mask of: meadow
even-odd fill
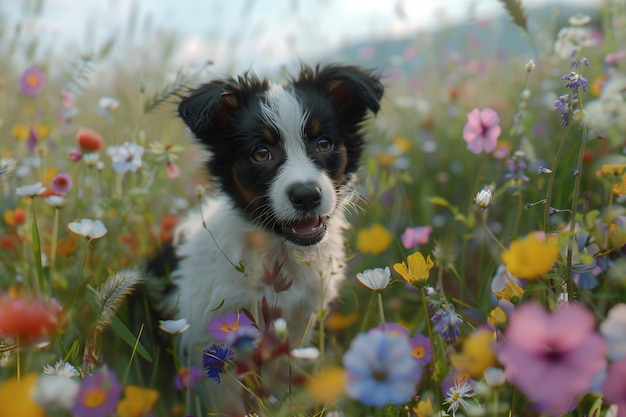
[[[147,293],[165,287],[168,279],[148,276],[145,263],[170,240],[177,222],[215,186],[202,167],[202,154],[176,116],[177,95],[213,75],[210,63],[200,68],[175,68],[172,62],[179,38],[167,32],[157,39],[163,47],[133,50],[133,62],[144,62],[145,71],[136,72],[118,56],[132,30],[115,34],[98,49],[87,53],[48,54],[38,38],[12,24],[0,13],[0,65],[0,417],[215,416],[202,405],[203,391],[227,378],[238,380],[247,388],[250,416],[562,416],[626,416],[626,159],[623,154],[626,131],[626,6],[618,0],[606,0],[593,15],[560,16],[553,26],[531,31],[523,1],[500,1],[512,25],[524,35],[533,54],[497,53],[484,57],[485,45],[471,38],[454,50],[418,33],[402,55],[381,69],[387,89],[382,111],[366,125],[369,141],[359,175],[357,207],[348,215],[354,227],[348,231],[349,274],[339,303],[321,314],[310,346],[288,346],[279,321],[265,327],[268,314],[234,326],[226,315],[215,337],[228,343],[208,346],[203,369],[187,367],[175,361],[175,339],[187,325],[159,317],[146,303]],[[273,381],[260,380],[257,370],[278,358],[288,361],[291,378],[285,393],[272,392]]]

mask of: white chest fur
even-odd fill
[[[230,204],[226,199],[220,197],[207,200],[200,212],[191,215],[179,226],[177,254],[182,258],[177,269],[172,276],[179,289],[168,301],[170,311],[176,309],[176,318],[185,318],[191,325],[190,329],[181,335],[181,347],[192,356],[192,362],[199,362],[203,350],[213,342],[206,328],[212,318],[245,308],[254,313],[258,322],[262,320],[259,315],[263,298],[271,305],[281,309],[283,318],[287,321],[291,346],[298,346],[307,339],[306,329],[314,322],[316,314],[337,296],[339,286],[343,280],[345,264],[343,230],[347,225],[340,215],[328,220],[328,231],[323,241],[317,245],[304,247],[296,246],[273,234],[261,232],[249,224]],[[272,286],[263,281],[265,270],[271,271],[277,264],[282,265],[280,272],[293,284],[285,291],[276,294]],[[234,266],[241,264],[243,272]]]

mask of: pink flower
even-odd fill
[[[58,173],[53,179],[51,183],[50,188],[56,193],[60,195],[64,195],[72,188],[73,184],[72,179],[70,175],[66,173]]]
[[[172,162],[168,162],[166,166],[166,171],[168,179],[173,179],[177,178],[180,174],[180,170],[178,166],[174,163]]]
[[[603,383],[602,388],[603,397],[606,402],[617,405],[620,413],[618,415],[623,416],[626,409],[626,358],[619,361],[612,363],[609,367],[607,376]]]
[[[489,153],[495,150],[497,146],[497,141],[501,131],[499,124],[499,118],[497,112],[490,108],[486,108],[480,111],[476,108],[467,115],[468,119],[463,130],[463,138],[468,144],[467,148],[472,152],[476,154],[483,152]]]
[[[580,396],[589,389],[597,373],[605,367],[606,343],[594,330],[595,320],[593,315],[582,306],[577,304],[564,304],[553,313],[547,313],[539,303],[532,301],[518,307],[512,314],[503,342],[496,346],[498,358],[504,367],[507,379],[514,384],[533,402],[540,411],[556,416],[572,410],[576,405]]]
[[[413,227],[406,228],[401,237],[402,245],[407,249],[413,248],[413,247],[425,244],[429,241],[429,236],[432,230],[432,226],[417,226]]]
[[[25,95],[30,96],[34,96],[38,95],[43,88],[45,83],[45,76],[43,72],[40,67],[36,66],[32,66],[25,70],[20,79],[20,86],[21,90]]]

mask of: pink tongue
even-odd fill
[[[313,233],[318,230],[319,221],[319,217],[312,217],[304,220],[296,221],[290,223],[290,227],[298,234],[309,234]]]

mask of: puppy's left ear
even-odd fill
[[[379,75],[355,66],[328,65],[323,67],[318,67],[314,70],[303,66],[297,83],[311,82],[324,89],[339,111],[350,120],[357,122],[364,118],[368,110],[376,114],[380,108],[380,102],[383,96],[384,88]]]

